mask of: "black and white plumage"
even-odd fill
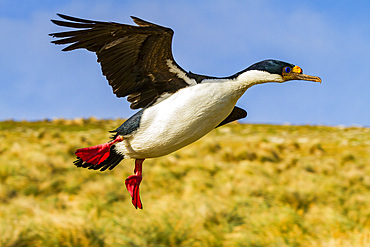
[[[92,169],[112,169],[124,158],[136,159],[135,174],[126,180],[126,185],[133,198],[133,202],[136,207],[142,208],[138,190],[141,179],[141,165],[144,159],[162,156],[177,150],[199,139],[215,128],[233,121],[246,117],[246,111],[236,106],[237,101],[250,86],[267,82],[284,82],[288,80],[297,80],[322,81],[317,77],[305,75],[299,67],[289,63],[275,60],[267,60],[254,64],[246,69],[229,77],[219,78],[194,74],[183,70],[174,60],[171,49],[173,33],[171,29],[148,22],[135,17],[131,17],[138,26],[106,22],[87,20],[58,14],[63,20],[51,20],[59,26],[74,28],[75,30],[49,34],[58,39],[51,42],[55,44],[68,45],[62,51],[70,51],[76,49],[83,48],[96,53],[103,72],[117,97],[127,97],[132,109],[143,108],[117,128],[111,142],[93,147],[80,149],[75,152],[78,158],[75,165]]]

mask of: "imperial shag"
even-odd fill
[[[280,83],[290,80],[301,80],[321,82],[321,78],[303,74],[301,68],[292,64],[270,59],[256,63],[232,76],[222,78],[200,75],[185,71],[174,60],[171,48],[173,30],[143,20],[136,17],[131,17],[138,26],[107,22],[88,20],[57,14],[65,20],[51,20],[57,25],[77,29],[75,30],[49,34],[58,39],[51,42],[60,45],[69,44],[62,51],[68,51],[83,48],[96,54],[104,75],[113,89],[113,93],[118,97],[127,97],[132,109],[141,109],[115,130],[113,138],[110,142],[91,147],[79,149],[75,152],[77,159],[74,163],[77,167],[82,167],[97,170],[113,169],[124,158],[135,159],[135,174],[128,177],[125,182],[127,188],[132,198],[133,205],[137,208],[142,208],[139,192],[139,188],[142,178],[142,164],[144,159],[157,157],[169,154],[199,139],[215,128],[247,116],[246,111],[236,106],[237,101],[250,86],[270,82],[276,82]]]

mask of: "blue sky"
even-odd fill
[[[370,126],[370,1],[237,1],[233,0],[217,1],[82,1],[22,1],[0,0],[0,28],[1,32],[0,47],[0,119],[33,120],[49,118],[66,118],[87,117],[108,118],[129,117],[133,113],[125,99],[115,98],[100,70],[95,55],[86,51],[61,52],[62,47],[50,44],[51,38],[46,34],[63,30],[51,23],[50,19],[57,18],[56,13],[62,13],[83,18],[131,23],[130,14],[172,28],[175,32],[173,43],[174,56],[178,64],[188,71],[215,76],[229,76],[263,59],[273,58],[299,65],[308,74],[321,76],[323,84],[293,81],[282,84],[263,84],[248,89],[237,105],[247,110],[249,116],[242,122],[255,123],[334,125],[353,125]]]

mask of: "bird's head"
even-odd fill
[[[320,77],[303,74],[303,70],[298,66],[288,63],[276,60],[269,59],[254,64],[242,71],[237,74],[238,80],[244,81],[248,87],[254,85],[269,82],[278,82],[280,83],[291,80],[301,80],[317,82],[321,82]]]

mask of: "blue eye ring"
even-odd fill
[[[291,68],[287,66],[288,67],[284,67],[283,71],[286,73],[290,73],[291,72]]]

